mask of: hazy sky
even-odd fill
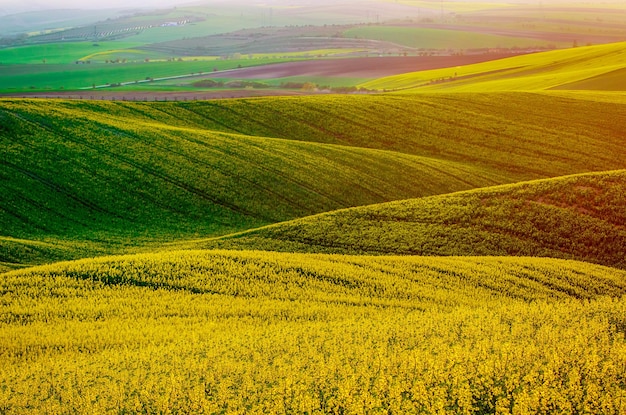
[[[0,15],[19,12],[52,9],[63,9],[67,8],[80,9],[126,8],[146,7],[155,8],[180,4],[185,4],[195,2],[191,0],[0,0]]]
[[[140,8],[158,8],[166,6],[181,5],[197,3],[205,3],[218,0],[111,0],[0,0],[0,15],[5,15],[19,12],[28,11],[65,8],[83,9]],[[484,3],[518,3],[541,4],[545,5],[552,4],[561,4],[565,2],[570,2],[573,0],[455,0],[469,2],[476,1]],[[257,3],[261,2],[272,3],[280,2],[281,0],[238,0],[240,2],[250,1],[252,3]],[[626,0],[603,0],[597,3],[622,3]],[[358,0],[336,0],[344,3],[350,1],[358,4]],[[282,0],[284,2],[288,2],[288,0]]]

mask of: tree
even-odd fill
[[[317,86],[315,83],[309,82],[305,82],[302,87],[301,90],[307,92],[313,92],[317,90]]]

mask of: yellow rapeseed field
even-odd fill
[[[626,272],[573,261],[529,258],[463,257],[440,258],[343,256],[217,251],[189,251],[96,259],[58,264],[3,274],[0,279],[0,408],[7,414],[125,413],[340,414],[410,413],[419,414],[529,414],[570,413],[621,414],[626,407],[625,380],[626,372],[626,302],[621,298],[626,289]]]

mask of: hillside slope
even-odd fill
[[[511,413],[540,414],[545,406],[567,414],[580,410],[590,413],[619,414],[623,404],[625,310],[626,272],[573,261],[531,258],[443,258],[334,256],[256,252],[194,251],[104,258],[52,265],[0,275],[0,392],[0,405],[9,413],[169,413],[374,413],[385,407],[396,413],[416,413],[426,408],[449,408],[441,413],[496,413],[496,408],[511,408]],[[558,373],[570,374],[564,381]]]
[[[175,240],[216,236],[337,209],[439,194],[523,180],[626,167],[623,125],[626,121],[626,104],[539,94],[452,94],[425,96],[327,96],[250,99],[203,102],[142,103],[83,101],[4,100],[0,104],[0,138],[3,152],[0,156],[0,211],[2,267],[121,252]]]
[[[233,297],[329,303],[338,301],[362,305],[373,304],[404,308],[452,308],[460,306],[481,306],[484,301],[500,301],[504,299],[558,301],[570,299],[599,299],[606,296],[618,297],[626,293],[626,271],[577,261],[547,258],[483,257],[438,257],[343,255],[217,250],[184,250],[103,257],[61,262],[0,274],[0,284],[5,286],[30,287],[45,297],[49,294],[44,287],[90,287],[97,290],[106,287],[136,287],[146,290],[177,291]],[[41,311],[34,308],[30,316],[37,319]]]
[[[172,113],[160,112],[159,106],[103,103],[28,101],[3,101],[0,110],[0,140],[3,150],[0,160],[1,193],[0,198],[0,264],[30,264],[118,252],[137,246],[183,238],[223,234],[340,208],[477,187],[511,180],[506,174],[468,164],[389,151],[252,136],[214,131],[189,124],[185,113],[176,115],[177,106],[163,106]],[[160,120],[154,120],[142,113],[143,108],[162,116]]]
[[[70,118],[91,122],[94,126],[113,124],[114,129],[137,130],[135,134],[148,134],[155,128],[179,127],[185,130],[206,130],[258,137],[268,137],[385,150],[454,161],[467,162],[504,171],[518,180],[621,168],[625,167],[623,143],[625,133],[621,127],[626,121],[626,99],[605,101],[600,93],[591,101],[586,94],[583,100],[573,94],[491,93],[396,95],[277,97],[190,102],[133,102],[5,100],[16,113],[36,114],[45,121],[45,117]],[[73,124],[67,123],[68,131]]]
[[[626,269],[626,211],[623,206],[626,189],[626,170],[612,172],[580,175],[509,185],[338,211],[275,225],[219,239],[187,244],[192,247],[212,247],[313,252],[430,255],[492,255],[539,256],[582,260]]]
[[[486,168],[495,168],[518,180],[557,176],[575,173],[623,168],[626,151],[623,145],[626,134],[621,126],[626,124],[626,100],[605,102],[598,97],[598,102],[569,95],[517,93],[491,93],[396,95],[277,97],[215,101],[204,103],[186,102],[169,105],[129,104],[149,117],[172,123],[240,134],[380,149],[453,161],[466,162]]]
[[[555,89],[624,91],[624,70],[626,66],[626,43],[621,42],[603,45],[591,46],[531,54],[465,66],[411,73],[383,78],[365,83],[361,86],[369,89],[419,91],[493,92],[500,91],[533,91]]]

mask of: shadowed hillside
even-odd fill
[[[333,96],[249,99],[204,102],[146,103],[26,100],[3,100],[0,104],[0,138],[4,151],[0,157],[2,253],[0,263],[7,267],[128,251],[177,240],[217,236],[338,209],[453,192],[523,180],[626,167],[621,119],[626,123],[626,105],[620,102],[599,102],[563,96],[524,94],[460,94],[423,96]]]
[[[217,235],[345,207],[471,188],[510,180],[505,174],[465,163],[382,150],[251,136],[208,130],[189,122],[189,112],[176,106],[158,106],[76,103],[37,101],[5,101],[0,109],[0,138],[4,150],[0,162],[3,191],[0,197],[0,221],[2,232],[0,262],[6,264],[30,264],[123,251],[133,247],[182,238]],[[199,118],[199,122],[219,122],[212,119]]]
[[[436,255],[465,255],[538,256],[575,259],[626,268],[626,212],[623,208],[623,199],[626,192],[626,170],[615,172],[581,175],[504,186],[337,211],[268,227],[217,240],[189,244],[195,247],[202,246],[311,252]]]

